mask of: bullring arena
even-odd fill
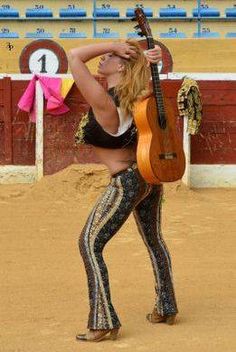
[[[236,14],[234,1],[144,1],[138,4],[133,1],[63,1],[40,1],[0,1],[0,4],[0,197],[1,286],[0,291],[0,352],[124,351],[173,352],[181,351],[234,352],[236,347],[234,330],[235,320],[233,269],[235,262],[234,254],[236,219],[236,40]],[[121,40],[135,36],[145,48],[145,39],[137,37],[131,17],[136,4],[145,8],[156,44],[161,45],[163,56],[159,69],[164,94],[172,101],[186,157],[186,168],[182,180],[164,184],[162,233],[171,254],[179,316],[176,325],[150,324],[144,316],[152,309],[154,301],[153,273],[147,251],[138,232],[132,214],[104,251],[104,258],[108,266],[112,298],[121,319],[121,333],[116,341],[103,340],[99,343],[81,342],[75,340],[76,333],[85,331],[89,306],[86,275],[77,244],[80,232],[94,203],[109,182],[108,170],[96,158],[90,146],[76,146],[73,139],[81,116],[89,107],[74,83],[68,67],[67,54],[70,49],[94,42]],[[18,103],[35,74],[39,77],[61,78],[61,95],[68,110],[56,115],[47,106],[39,80],[35,84],[34,116],[19,108]],[[202,118],[199,132],[191,135],[187,131],[187,117],[178,116],[177,96],[185,76],[195,80],[199,87],[202,104]],[[89,61],[88,66],[100,83],[106,87],[106,82],[96,74],[98,59]]]

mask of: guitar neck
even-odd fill
[[[156,64],[151,63],[151,70],[152,78],[153,90],[157,105],[158,110],[160,115],[164,115],[164,104],[162,92],[161,87],[159,74],[158,69],[158,65]],[[152,36],[148,36],[147,39],[148,49],[151,49],[155,47],[154,41]]]

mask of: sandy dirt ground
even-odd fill
[[[187,189],[180,181],[165,185],[162,226],[163,236],[171,254],[174,280],[179,313],[177,324],[172,326],[164,324],[151,324],[145,319],[146,314],[152,310],[154,302],[154,279],[150,260],[145,246],[137,230],[132,216],[106,246],[104,256],[109,272],[112,300],[122,324],[119,337],[116,341],[107,340],[97,343],[75,341],[75,335],[79,332],[86,332],[88,312],[88,296],[86,276],[82,260],[79,253],[77,241],[83,225],[96,199],[109,181],[108,173],[103,165],[73,165],[51,176],[46,176],[36,184],[0,185],[0,246],[1,250],[0,263],[0,352],[51,352],[104,351],[193,352],[232,352],[236,350],[235,326],[235,285],[233,287],[235,256],[236,204],[236,189]]]

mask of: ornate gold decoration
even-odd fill
[[[88,122],[89,121],[88,112],[84,114],[83,114],[79,123],[77,130],[75,134],[75,143],[78,144],[84,144],[84,128]]]
[[[185,77],[180,89],[179,89],[177,97],[177,103],[180,116],[188,118],[187,130],[188,134],[194,135],[198,133],[199,131],[202,118],[202,107],[201,96],[198,84],[195,80],[187,77]]]

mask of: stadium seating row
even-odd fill
[[[59,38],[68,39],[83,38],[87,38],[86,32],[59,32]],[[52,33],[46,32],[27,32],[24,37],[26,38],[49,39],[54,37]],[[195,32],[192,37],[195,38],[219,38],[221,35],[217,32],[203,32],[199,33]],[[182,32],[166,32],[168,33],[163,33],[157,34],[161,38],[187,38],[186,34]],[[115,32],[105,33],[99,33],[97,32],[94,36],[94,38],[120,38],[119,33]],[[6,38],[10,38],[12,39],[17,38],[21,38],[17,32],[0,32],[0,39]],[[227,38],[236,38],[236,32],[229,32],[224,36]],[[130,32],[126,34],[128,38],[139,37],[137,33],[133,32]]]
[[[39,7],[31,8],[26,9],[25,14],[25,18],[53,18],[53,11],[41,5]],[[73,7],[59,9],[59,18],[83,18],[87,16],[87,13],[85,9]],[[183,8],[179,8],[172,6],[174,7],[160,8],[157,12],[157,17],[187,17],[187,11]],[[220,11],[216,8],[208,8],[202,7],[200,8],[194,8],[192,11],[192,17],[221,17]],[[110,7],[108,8],[96,8],[93,14],[94,17],[114,17],[112,18],[120,17],[120,13],[119,9]],[[16,18],[20,17],[19,10],[12,8],[8,5],[0,7],[0,18]],[[232,18],[236,17],[236,5],[232,8],[225,8],[225,17]],[[143,8],[144,12],[147,17],[153,17],[153,10],[150,8]],[[126,13],[126,17],[134,17],[134,8],[127,8]]]

